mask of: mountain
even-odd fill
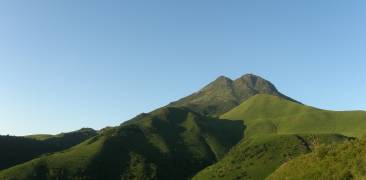
[[[358,167],[365,165],[362,154],[356,154],[362,152],[361,147],[354,152],[345,148],[354,142],[356,146],[363,146],[362,141],[357,140],[362,137],[366,129],[366,111],[332,111],[324,110],[302,104],[282,94],[268,81],[255,75],[247,74],[238,79],[234,80],[224,77],[220,77],[196,93],[158,109],[148,113],[143,113],[116,127],[109,127],[98,131],[96,135],[70,148],[40,156],[29,161],[0,171],[0,179],[20,180],[25,179],[35,180],[52,179],[78,179],[89,180],[106,179],[110,180],[119,179],[176,179],[180,180],[191,179],[256,179],[260,180],[268,178],[286,179],[292,168],[300,170],[301,163],[313,161],[313,167],[309,162],[309,170],[302,176],[294,171],[291,177],[312,177],[316,179],[321,176],[314,174],[317,170],[315,155],[320,152],[330,157],[334,155],[332,161],[320,159],[320,165],[327,167],[329,163],[338,158],[347,165],[336,164],[336,170],[344,171],[348,168],[355,168],[349,174],[355,177],[361,177],[363,169]],[[79,143],[73,137],[67,138],[64,133],[56,136],[44,135],[38,135],[26,137],[30,140],[40,142],[46,141],[54,144],[58,147]],[[353,158],[352,155],[359,155],[359,158]],[[324,172],[330,174],[330,169]],[[357,164],[353,166],[346,164]]]
[[[314,152],[304,155],[298,157],[284,164],[266,179],[273,180],[277,180],[286,179],[290,180],[305,179],[365,179],[366,177],[366,159],[365,155],[366,151],[366,139],[365,137],[351,141],[349,141],[344,143],[318,147]]]
[[[235,80],[232,80],[224,76],[221,76],[197,92],[192,94],[177,101],[171,103],[167,106],[178,107],[186,107],[201,114],[211,116],[218,116],[228,111],[238,105],[242,102],[253,96],[257,94],[267,94],[276,96],[296,102],[296,101],[280,93],[272,83],[258,76],[251,74],[247,74]]]
[[[71,179],[75,178],[86,179],[126,179],[186,179],[192,176],[200,170],[222,158],[227,152],[233,146],[242,138],[244,128],[242,122],[217,119],[203,116],[187,109],[167,107],[152,112],[136,118],[118,127],[103,130],[96,136],[82,143],[67,150],[40,157],[31,161],[0,172],[0,179],[53,179],[60,178]]]
[[[79,130],[67,133],[63,133],[55,136],[49,135],[46,136],[42,135],[42,139],[40,135],[34,136],[21,137],[11,136],[0,136],[0,144],[1,146],[0,151],[0,170],[13,166],[17,164],[25,162],[37,157],[43,154],[48,153],[54,152],[66,149],[71,147],[82,142],[83,141],[96,135],[97,133],[94,129],[84,128]]]

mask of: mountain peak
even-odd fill
[[[246,74],[242,76],[234,81],[236,87],[241,91],[244,89],[248,88],[253,89],[257,91],[257,93],[272,94],[272,92],[277,92],[277,90],[273,84],[265,79],[259,76],[252,74]]]
[[[198,93],[203,92],[212,92],[216,91],[220,89],[226,89],[231,88],[232,84],[233,84],[233,80],[225,76],[220,76],[213,81],[208,84],[198,91]]]
[[[254,82],[258,80],[270,82],[261,77],[257,75],[250,73],[247,74],[245,74],[240,77],[234,80],[236,81],[243,80],[250,82]],[[229,82],[234,81],[230,78],[223,75],[222,75],[218,77],[212,82],[221,82],[225,81]]]
[[[233,81],[231,79],[223,75],[219,76],[215,81],[224,81],[222,80],[229,81]]]
[[[229,84],[233,82],[233,80],[225,76],[219,76],[219,77],[215,79],[215,80],[210,83],[204,88],[202,89],[206,89],[205,88],[210,86],[214,84]]]
[[[201,114],[214,116],[218,116],[228,111],[242,102],[257,94],[266,94],[276,96],[290,100],[296,102],[296,101],[280,93],[272,83],[268,81],[261,77],[254,74],[246,74],[235,80],[233,80],[225,76],[220,76],[216,79],[197,92],[192,94],[177,101],[171,103],[169,106],[178,107],[185,107],[191,110]]]
[[[249,73],[250,74],[245,74],[240,77],[241,78],[235,79],[237,80],[241,79],[246,80],[251,80],[251,81],[259,79],[264,80],[265,80],[265,79],[257,75]]]

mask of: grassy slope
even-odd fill
[[[362,136],[366,127],[366,112],[359,111],[347,112],[339,112],[322,110],[292,102],[275,96],[261,94],[251,98],[235,108],[221,116],[221,118],[235,120],[242,120],[246,126],[245,139],[233,148],[224,159],[200,172],[196,177],[198,179],[231,179],[235,178],[258,179],[262,179],[266,177],[285,161],[289,160],[287,154],[291,154],[291,158],[304,153],[310,152],[311,148],[304,150],[303,143],[308,144],[314,140],[308,141],[306,137],[313,137],[321,143],[328,143],[342,141],[346,138],[339,135],[358,137]]]
[[[179,108],[163,108],[149,114],[146,114],[118,127],[105,130],[97,136],[79,145],[65,151],[56,153],[39,158],[26,163],[0,172],[0,179],[22,179],[26,178],[31,179],[40,179],[60,177],[67,179],[75,179],[79,178],[90,179],[131,179],[135,178],[140,179],[185,179],[193,175],[200,170],[222,158],[225,153],[242,138],[243,132],[243,127],[242,122],[222,120],[204,117],[190,111]]]
[[[366,150],[366,139],[364,138],[360,140],[349,141],[345,143],[329,146],[322,146],[318,148],[314,152],[304,155],[298,157],[293,160],[288,162],[284,164],[279,168],[270,176],[266,179],[275,180],[280,180],[284,179],[293,180],[302,179],[306,180],[317,179],[331,180],[332,179],[336,180],[341,179],[366,179],[366,156],[365,158]]]
[[[40,135],[36,137],[38,138],[7,136],[0,136],[0,143],[2,147],[0,149],[0,169],[8,168],[17,164],[25,162],[37,157],[42,154],[54,152],[66,149],[78,144],[87,139],[97,134],[97,132],[91,129],[84,129],[67,133],[60,134],[56,136],[49,136],[46,138],[41,138],[44,140],[39,140]]]
[[[221,116],[223,119],[243,120],[248,130],[246,133],[247,136],[264,133],[267,134],[304,134],[309,133],[313,134],[320,133],[335,133],[353,137],[359,137],[363,135],[366,129],[366,111],[330,111],[318,109],[296,103],[275,96],[260,94],[262,95],[257,95]]]
[[[193,179],[196,180],[231,179],[264,179],[283,163],[300,155],[306,153],[311,152],[315,145],[316,144],[325,144],[339,142],[346,140],[347,138],[343,136],[332,134],[324,134],[320,135],[267,135],[252,137],[247,139],[243,139],[238,145],[234,146],[232,150],[221,160],[217,163],[205,169],[197,174]]]

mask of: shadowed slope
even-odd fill
[[[15,165],[21,163],[25,162],[37,157],[42,154],[54,152],[66,149],[70,147],[80,143],[85,140],[96,135],[97,133],[95,130],[86,128],[84,128],[77,131],[67,133],[63,133],[55,136],[49,135],[46,137],[40,138],[40,136],[23,137],[7,136],[0,136],[0,142],[1,146],[0,151],[0,169],[4,169]]]
[[[177,108],[163,108],[135,119],[118,127],[104,130],[97,136],[83,143],[68,150],[39,158],[32,161],[0,172],[0,178],[13,178],[17,179],[28,178],[28,179],[44,177],[49,179],[62,177],[66,179],[78,178],[91,179],[119,179],[123,178],[130,179],[136,178],[141,179],[185,179],[193,175],[200,170],[222,158],[225,153],[242,138],[243,132],[243,124],[239,121],[230,121],[204,117],[188,110]]]

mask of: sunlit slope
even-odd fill
[[[192,180],[204,180],[227,179],[240,179],[261,180],[265,178],[278,168],[283,163],[305,153],[311,152],[314,148],[316,146],[320,144],[326,144],[340,142],[349,139],[343,136],[334,134],[324,134],[320,135],[269,135],[257,136],[253,138],[243,139],[238,145],[234,146],[230,152],[221,160],[217,163],[204,169],[195,176]]]
[[[255,96],[244,102],[235,108],[220,117],[224,119],[243,120],[247,128],[246,135],[249,136],[260,134],[304,134],[309,133],[313,134],[322,133],[333,133],[342,134],[346,136],[359,137],[363,135],[366,131],[366,112],[362,111],[328,111],[315,108],[292,102],[285,99],[269,95],[261,94]]]
[[[279,168],[270,176],[266,179],[275,180],[284,180],[282,179],[295,180],[301,179],[308,180],[316,179],[323,180],[355,179],[366,179],[366,156],[365,158],[366,150],[366,140],[364,137],[363,139],[351,141],[340,144],[329,146],[322,146],[318,148],[313,152],[305,155],[300,156],[284,164]]]
[[[185,109],[179,108],[164,108],[136,118],[132,121],[123,124],[119,127],[107,129],[103,130],[100,134],[86,141],[79,145],[65,151],[56,153],[39,158],[26,163],[0,172],[0,179],[53,179],[61,177],[65,179],[146,179],[186,179],[192,176],[200,170],[222,158],[229,150],[233,146],[242,138],[244,128],[242,122],[238,121],[223,120],[205,117]]]

